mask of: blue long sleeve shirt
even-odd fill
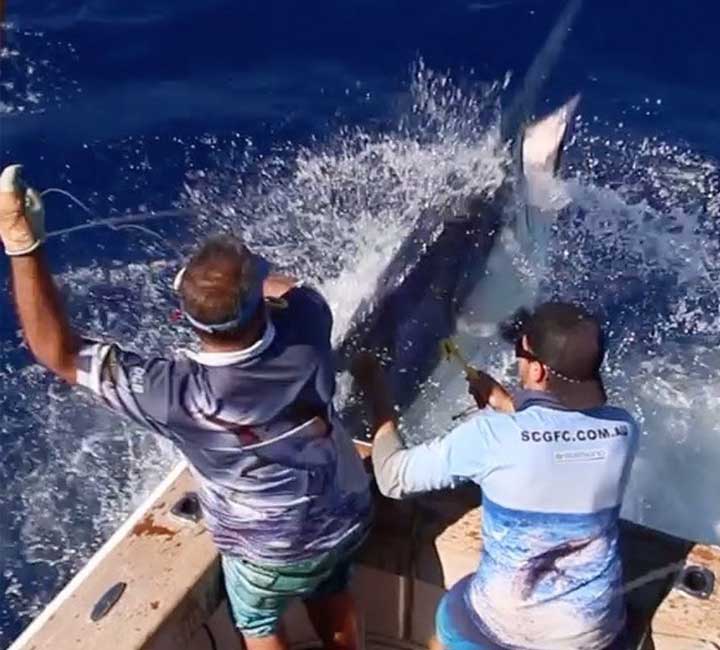
[[[444,437],[407,449],[394,431],[380,434],[373,447],[373,462],[378,485],[385,495],[396,498],[472,481],[483,489],[483,549],[479,568],[467,585],[464,601],[476,626],[479,646],[491,648],[594,650],[607,647],[624,626],[625,615],[618,538],[619,511],[638,441],[638,426],[626,411],[608,406],[584,411],[567,411],[547,393],[524,393],[518,402],[518,410],[512,414],[485,412],[457,427]]]

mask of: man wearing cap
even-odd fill
[[[59,377],[97,393],[109,407],[173,441],[187,459],[196,479],[206,522],[221,553],[226,587],[234,621],[251,650],[273,650],[287,647],[279,621],[291,598],[301,597],[325,647],[355,649],[359,644],[354,608],[347,589],[351,559],[368,531],[371,507],[368,480],[351,440],[339,426],[332,406],[335,384],[330,335],[333,317],[321,294],[284,276],[269,274],[268,264],[231,235],[208,239],[198,250],[175,281],[183,312],[199,338],[201,351],[176,358],[148,357],[121,349],[117,344],[81,338],[72,330],[42,252],[43,212],[39,194],[23,186],[16,165],[0,174],[0,236],[11,261],[14,297],[25,338],[36,359]]]
[[[358,359],[353,371],[372,409],[375,435],[372,457],[377,481],[382,493],[395,499],[471,481],[483,488],[483,551],[478,571],[457,583],[441,600],[435,621],[439,643],[452,650],[624,650],[625,606],[622,593],[622,571],[618,543],[619,510],[638,442],[638,426],[624,409],[608,406],[600,374],[604,353],[603,337],[599,323],[581,308],[563,303],[546,303],[508,328],[516,352],[521,390],[513,396],[484,372],[470,378],[470,389],[480,408],[489,407],[444,437],[406,449],[397,432],[391,400],[379,365],[370,356]]]

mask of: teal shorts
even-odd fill
[[[282,615],[293,598],[309,599],[326,597],[346,590],[350,579],[352,562],[365,537],[364,532],[336,548],[311,559],[284,566],[264,566],[253,563],[237,556],[221,555],[226,590],[232,617],[236,628],[244,635],[254,637],[268,636],[276,633]]]

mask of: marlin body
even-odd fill
[[[503,145],[509,144],[514,154],[514,164],[509,166],[505,182],[492,195],[472,196],[457,210],[423,214],[382,273],[370,299],[360,304],[352,317],[348,331],[338,348],[340,365],[346,367],[354,352],[361,350],[376,351],[384,360],[397,405],[403,413],[411,406],[424,382],[431,376],[440,359],[439,343],[456,332],[460,315],[468,303],[472,308],[472,320],[494,326],[520,306],[531,306],[535,296],[525,291],[512,263],[513,250],[508,251],[499,235],[509,233],[525,252],[540,252],[547,246],[554,215],[531,209],[534,196],[542,196],[542,188],[559,171],[563,147],[580,96],[575,96],[553,113],[531,124],[529,120],[542,86],[549,77],[584,0],[568,0],[540,50],[531,64],[518,92],[502,116],[500,127]],[[510,216],[507,207],[518,197],[526,208],[522,216]],[[357,413],[347,407],[343,414],[352,428],[357,424]]]
[[[384,359],[397,404],[402,412],[412,404],[422,384],[429,377],[440,360],[439,343],[456,332],[459,316],[470,298],[497,323],[518,307],[526,305],[533,297],[513,294],[512,265],[504,265],[499,234],[508,228],[523,248],[532,248],[537,240],[544,241],[553,218],[527,208],[522,216],[508,217],[506,209],[512,199],[532,194],[534,185],[544,182],[558,172],[564,143],[579,98],[575,97],[553,113],[521,130],[515,144],[518,153],[515,173],[508,169],[508,180],[491,196],[470,196],[463,209],[451,214],[428,213],[421,216],[412,232],[404,241],[377,282],[372,298],[359,306],[351,321],[351,326],[338,350],[342,363],[346,364],[354,352],[361,350],[375,351]],[[488,268],[488,260],[495,260],[493,269]]]

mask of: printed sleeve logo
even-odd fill
[[[136,394],[144,394],[144,387],[145,369],[142,367],[131,367],[129,371],[129,382],[131,391]]]
[[[554,457],[555,461],[564,463],[569,462],[586,462],[601,461],[607,459],[607,451],[602,449],[595,449],[591,450],[558,451],[554,453]]]

